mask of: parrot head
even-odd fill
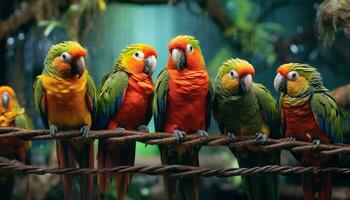
[[[127,71],[129,73],[134,74],[138,74],[143,73],[149,75],[147,76],[152,76],[153,73],[155,69],[157,62],[157,52],[154,47],[144,44],[132,44],[124,49],[121,53],[115,64],[115,68]]]
[[[47,56],[45,60],[45,67],[44,72],[64,78],[80,78],[83,74],[86,68],[85,63],[85,59],[87,52],[79,43],[71,41],[67,41],[52,46],[49,51]]]
[[[7,86],[0,86],[0,110],[12,110],[15,106],[16,108],[16,102],[17,102],[15,93],[13,89],[11,87]]]
[[[220,68],[219,69],[216,80],[219,85],[221,85],[222,89],[232,95],[237,96],[243,96],[248,93],[251,89],[253,84],[253,77],[255,73],[255,71],[252,65],[246,61],[237,58],[235,59],[230,59],[224,62]]]
[[[316,91],[328,91],[323,85],[322,78],[319,72],[315,68],[310,66],[306,64],[294,63],[289,63],[280,66],[277,70],[277,74],[274,80],[274,88],[279,92],[286,94],[291,97],[300,97],[309,95]]]
[[[179,71],[186,68],[186,69],[193,70],[200,70],[205,68],[205,63],[200,47],[199,41],[194,38],[193,36],[185,35],[181,35],[176,37],[171,40],[168,46],[168,49],[170,53],[170,57],[168,63],[168,67],[171,69],[175,69]]]

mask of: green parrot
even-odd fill
[[[0,127],[15,127],[27,129],[34,129],[30,119],[26,113],[24,108],[21,107],[18,102],[15,91],[11,87],[7,86],[0,86]],[[0,156],[5,157],[9,159],[15,159],[23,163],[30,164],[30,155],[31,141],[25,141],[21,139],[12,139],[0,139]],[[0,174],[0,199],[12,199],[13,195],[13,188],[15,185],[15,174],[11,173],[7,173],[2,171]],[[28,180],[26,184],[29,184]]]
[[[34,99],[36,108],[40,115],[45,128],[50,129],[50,134],[54,135],[60,130],[80,130],[80,133],[85,137],[89,132],[93,119],[92,120],[93,105],[95,94],[95,85],[85,65],[85,58],[88,52],[79,43],[72,41],[67,41],[52,46],[49,51],[45,60],[42,74],[37,77],[34,87]],[[59,167],[63,168],[70,167],[76,167],[77,163],[82,168],[93,168],[94,164],[94,156],[93,141],[71,140],[57,140],[57,156]],[[73,175],[66,174],[62,174],[61,178],[66,199],[77,199],[79,189],[75,183]],[[93,199],[93,175],[89,174],[82,174],[80,184],[80,195],[82,199]]]
[[[343,140],[343,134],[342,115],[334,99],[326,93],[327,89],[323,86],[321,74],[314,68],[306,64],[294,63],[289,63],[281,66],[277,69],[277,74],[274,81],[274,86],[277,91],[281,93],[280,99],[281,113],[281,123],[285,138],[292,140],[299,140],[307,142],[311,142],[317,145],[321,143],[329,144],[332,143],[341,143]],[[307,174],[302,176],[302,181],[304,196],[304,200],[315,200],[313,199],[326,200],[331,199],[331,176],[328,174],[317,176]],[[332,164],[336,161],[336,157],[333,157],[311,152],[300,153],[292,154],[305,166],[313,166],[326,167]]]
[[[269,91],[263,85],[253,82],[253,78],[255,71],[252,65],[246,61],[237,58],[225,61],[219,69],[214,86],[214,92],[212,104],[214,117],[218,123],[221,133],[234,139],[237,136],[256,136],[259,141],[264,142],[268,137],[275,138],[280,138],[280,126],[279,109],[277,104]],[[268,174],[270,175],[256,175],[242,176],[243,184],[245,190],[250,200],[274,200],[279,199],[279,179],[278,175]],[[258,166],[275,165],[280,163],[280,151],[266,153],[254,151],[253,147],[248,147],[238,150],[234,149],[230,149],[238,160],[239,167],[245,167],[249,168]]]

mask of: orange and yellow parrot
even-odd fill
[[[83,136],[87,136],[92,123],[92,115],[95,92],[95,85],[86,68],[85,63],[85,59],[87,52],[79,43],[71,41],[67,41],[52,46],[49,51],[44,63],[45,66],[41,75],[37,77],[35,84],[35,102],[36,108],[40,113],[44,126],[49,129],[51,134],[54,135],[60,130],[70,130],[79,129]],[[81,168],[93,168],[94,162],[94,157],[93,142],[89,141],[75,141],[62,139],[57,141],[57,156],[60,168],[75,167],[77,163]],[[67,199],[77,199],[77,188],[72,175],[61,175],[66,200]],[[80,187],[81,199],[92,199],[93,187],[93,175],[82,175]]]
[[[277,70],[277,74],[274,81],[274,86],[277,91],[281,93],[280,99],[281,113],[281,122],[285,137],[292,140],[299,140],[312,143],[317,145],[321,143],[327,144],[336,143],[341,143],[343,140],[343,129],[341,113],[334,99],[326,93],[327,91],[323,84],[321,74],[314,68],[306,64],[296,63],[291,63],[280,66]],[[320,175],[304,174],[302,178],[303,191],[305,200],[331,200],[331,174]],[[333,164],[337,158],[312,152],[292,154],[305,166],[311,166],[326,167]]]
[[[211,87],[203,56],[200,48],[199,41],[192,36],[186,35],[180,35],[171,40],[168,47],[170,56],[167,67],[162,71],[158,77],[156,85],[154,103],[153,103],[155,127],[156,131],[172,133],[176,137],[178,141],[182,140],[186,134],[198,133],[203,136],[208,136],[207,131],[210,123],[211,115]],[[159,146],[161,154],[161,163],[166,165],[177,164],[195,166],[199,165],[198,155],[199,147],[186,147],[173,145],[171,146]],[[197,182],[197,178],[192,176],[178,179],[164,176],[164,183],[168,199],[198,199]]]
[[[154,85],[152,81],[152,77],[157,61],[157,51],[152,47],[145,44],[134,44],[125,48],[120,55],[115,64],[114,70],[103,78],[102,85],[97,92],[96,115],[96,121],[95,126],[99,129],[107,129],[112,130],[116,129],[123,130],[135,130],[149,132],[147,127],[152,115],[152,105]],[[103,139],[99,141],[98,160],[98,165],[100,168],[130,165],[134,165],[135,153],[135,142],[129,142],[122,144],[115,141],[109,141]],[[116,175],[116,188],[119,199],[124,199],[132,176],[130,172],[126,174]],[[110,174],[99,174],[99,188],[100,198],[103,199],[105,194],[109,190]]]
[[[0,127],[17,127],[27,129],[32,129],[33,127],[31,121],[25,112],[24,108],[21,108],[17,100],[16,95],[14,91],[11,87],[5,86],[0,86]],[[15,159],[23,163],[29,164],[30,160],[30,152],[31,142],[17,139],[0,139],[0,155],[9,159]],[[0,178],[0,199],[12,199],[12,195],[14,183],[14,176],[10,174],[5,173],[1,173]]]

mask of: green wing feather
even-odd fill
[[[93,105],[95,101],[96,92],[96,88],[93,80],[91,76],[89,75],[87,75],[87,81],[86,85],[87,91],[87,102],[92,112],[93,112]],[[92,116],[94,116],[93,114]]]
[[[320,128],[321,128],[322,132],[329,136],[333,144],[334,143],[341,143],[343,140],[343,133],[342,114],[335,101],[332,97],[325,93],[316,93],[312,95],[311,100],[311,107]]]
[[[33,129],[33,125],[30,119],[26,113],[22,113],[24,114],[20,114],[16,116],[15,121],[15,126],[20,128],[29,129],[29,130]]]
[[[206,117],[206,130],[208,130],[210,125],[212,113],[212,104],[213,92],[213,88],[210,81],[209,82],[209,89],[207,99]]]
[[[125,71],[117,70],[105,76],[102,82],[102,86],[99,89],[97,93],[96,112],[96,122],[95,124],[98,129],[103,129],[107,128],[108,123],[115,113],[119,110],[123,100],[125,91],[128,85],[128,81],[129,75]]]
[[[166,108],[167,98],[169,87],[168,80],[169,82],[169,73],[167,69],[165,68],[166,69],[162,70],[157,79],[155,90],[153,105],[153,112],[154,116],[155,130],[158,131],[164,131],[166,112]]]
[[[42,98],[45,98],[44,93],[43,85],[42,81],[41,76],[38,76],[34,84],[34,102],[36,110],[40,113],[42,121],[45,127],[45,128],[49,128],[47,117],[46,101],[46,100]]]
[[[274,138],[278,138],[282,137],[282,135],[280,127],[280,116],[279,107],[275,100],[268,89],[264,86],[261,84],[254,83],[255,93],[259,107],[263,115],[265,122],[268,123],[271,133],[271,137]]]

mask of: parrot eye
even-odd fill
[[[229,73],[232,79],[238,79],[238,74],[235,70],[231,70]]]
[[[189,43],[186,47],[186,52],[188,55],[193,53],[194,49],[192,45],[190,44]]]
[[[69,53],[65,52],[64,51],[61,55],[61,57],[62,61],[66,63],[70,63],[71,61],[71,55]]]
[[[135,52],[133,56],[136,60],[140,61],[143,60],[144,56],[143,52],[139,51],[138,51],[136,52]]]
[[[287,74],[289,75],[287,75],[289,80],[296,80],[299,76],[299,75],[296,71],[292,71]]]

